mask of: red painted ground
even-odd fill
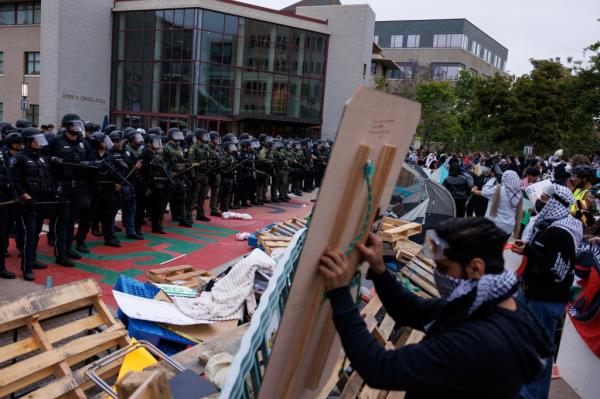
[[[52,248],[47,245],[46,236],[41,236],[38,250],[38,259],[49,264],[47,270],[35,270],[36,283],[45,284],[47,277],[52,276],[54,286],[87,278],[95,278],[103,289],[105,302],[111,306],[116,306],[111,290],[121,273],[144,281],[147,270],[163,267],[189,264],[202,269],[208,270],[239,257],[251,250],[246,241],[237,241],[234,236],[238,232],[253,232],[273,222],[285,221],[295,217],[304,217],[311,211],[312,205],[307,195],[286,203],[272,204],[237,211],[251,214],[254,220],[226,220],[214,217],[207,223],[197,221],[192,229],[180,227],[169,222],[165,223],[166,236],[149,233],[149,223],[144,227],[145,239],[140,241],[124,239],[124,233],[117,234],[123,245],[120,249],[102,246],[102,239],[89,235],[87,244],[91,251],[78,261],[76,268],[66,268],[53,264]],[[13,240],[11,240],[10,257],[6,259],[8,269],[17,274],[17,278],[23,278],[20,269],[20,260]],[[184,254],[182,258],[160,265],[160,263]],[[0,280],[0,286],[10,284],[10,280]],[[170,221],[170,215],[166,215],[165,219]]]

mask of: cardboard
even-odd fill
[[[186,338],[196,341],[201,341],[203,342],[222,335],[236,329],[238,325],[238,320],[228,320],[230,321],[216,322],[212,324],[191,325],[187,326],[164,324],[163,326],[169,330]]]

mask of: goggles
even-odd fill
[[[438,236],[436,230],[427,230],[425,236],[425,240],[423,246],[423,254],[427,257],[433,260],[441,260],[446,258],[445,254],[445,250],[449,249],[449,245],[442,239]]]

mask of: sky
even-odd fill
[[[469,0],[357,0],[341,0],[343,4],[361,4],[368,3],[375,12],[378,20],[466,18],[501,44],[509,49],[507,71],[518,76],[527,73],[531,70],[530,58],[543,59],[559,57],[564,61],[570,56],[579,59],[583,58],[583,49],[600,39],[600,0],[497,0],[493,1]],[[281,9],[295,2],[294,0],[241,0],[248,3],[277,9]]]

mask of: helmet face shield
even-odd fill
[[[133,137],[132,141],[136,144],[140,144],[143,143],[144,140],[142,135],[140,133],[136,133]]]
[[[112,141],[108,136],[105,136],[105,138],[103,142],[106,147],[107,150],[109,150],[113,148],[114,147],[114,143]]]
[[[70,126],[68,130],[71,133],[76,134],[80,134],[82,135],[85,130],[85,125],[83,121],[79,120],[80,121],[74,121],[70,122]]]
[[[36,143],[38,147],[38,148],[42,148],[48,145],[48,142],[46,138],[43,134],[37,134],[33,136],[32,137],[32,141]]]
[[[208,143],[210,141],[210,137],[209,137],[208,133],[202,135],[202,140],[204,143]]]
[[[427,257],[433,260],[441,260],[445,259],[444,251],[449,248],[448,244],[442,239],[438,236],[435,230],[427,230],[425,237],[425,241],[423,247],[423,254]]]
[[[157,138],[152,139],[151,146],[152,144],[152,148],[157,149],[159,149],[163,147],[161,139],[157,137]]]
[[[230,152],[234,152],[237,151],[237,148],[235,144],[232,143],[227,147]]]
[[[176,131],[171,133],[170,138],[171,140],[178,141],[184,140],[184,136],[182,132],[180,131]]]
[[[261,146],[259,141],[253,141],[251,147],[254,149],[259,149]]]

